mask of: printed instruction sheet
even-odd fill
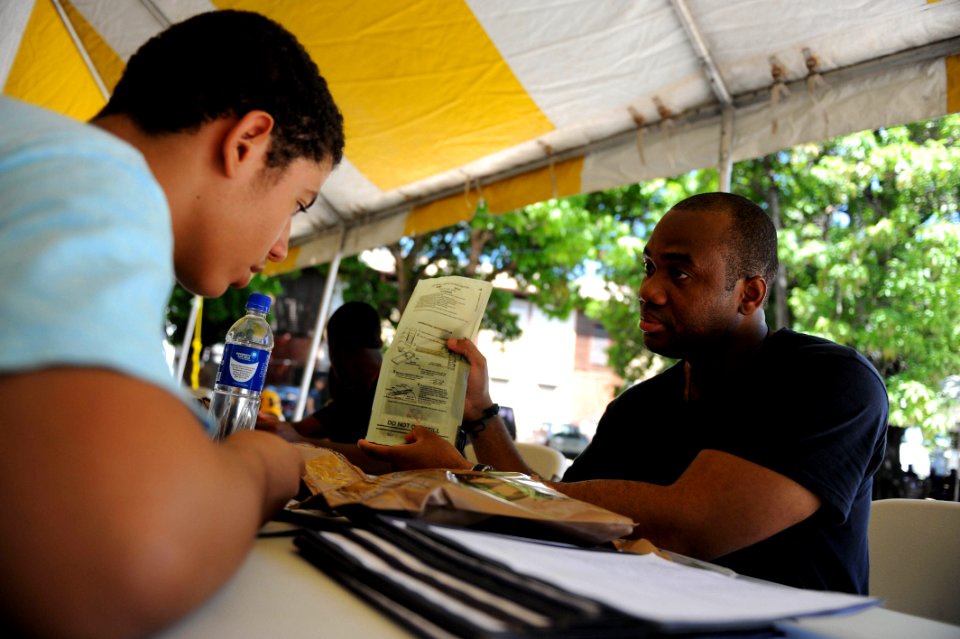
[[[395,336],[385,356],[378,382],[366,439],[379,444],[404,444],[404,436],[415,426],[419,425],[429,428],[452,443],[456,441],[457,429],[462,421],[467,377],[469,366],[461,356],[448,350],[446,342],[449,337],[475,339],[492,289],[490,282],[458,276],[448,276],[422,280],[417,285],[403,313]]]

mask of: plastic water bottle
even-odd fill
[[[226,335],[226,344],[215,382],[212,400],[210,404],[209,415],[216,429],[215,439],[219,441],[237,431],[254,428],[260,405],[260,396],[264,383],[270,354],[274,346],[274,340],[271,328],[266,319],[272,300],[264,294],[252,293],[246,305],[247,314],[234,323]]]

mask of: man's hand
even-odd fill
[[[481,418],[484,410],[493,404],[489,391],[488,372],[485,358],[476,347],[474,343],[467,339],[459,339],[449,338],[446,345],[452,352],[462,355],[470,365],[468,376],[463,421],[471,421]]]
[[[432,431],[421,426],[416,426],[405,436],[406,444],[394,445],[375,444],[364,439],[359,440],[358,448],[372,458],[388,462],[397,470],[410,470],[428,468],[471,469],[473,464],[462,456],[454,446]]]
[[[270,432],[291,443],[300,443],[306,441],[304,437],[297,431],[292,423],[286,422],[280,419],[275,415],[262,411],[258,413],[255,429],[263,431]]]

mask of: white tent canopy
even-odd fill
[[[119,78],[126,60],[145,41],[171,23],[204,11],[233,8],[260,11],[294,32],[317,62],[346,118],[346,154],[306,216],[295,217],[288,259],[272,273],[333,262],[312,345],[316,353],[340,258],[471,218],[481,197],[494,214],[551,198],[599,190],[718,165],[723,188],[733,161],[761,156],[786,147],[861,130],[932,118],[960,110],[960,0],[333,0],[294,2],[287,0],[0,0],[0,85],[5,93],[85,120],[96,113]],[[301,390],[300,418],[312,367],[311,360]]]
[[[0,13],[0,84],[8,94],[82,118],[93,116],[135,48],[166,25],[202,11],[227,8],[254,9],[276,19],[297,34],[318,63],[344,113],[347,132],[346,156],[307,215],[295,218],[289,259],[278,271],[317,264],[470,218],[481,196],[494,213],[553,197],[597,190],[758,156],[789,146],[859,130],[935,117],[960,109],[960,0],[637,0],[326,0],[320,3],[273,0],[1,0]]]

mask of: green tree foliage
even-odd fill
[[[344,302],[361,301],[371,304],[378,312],[381,317],[391,319],[395,326],[399,319],[398,309],[398,288],[393,277],[371,268],[356,256],[352,256],[341,260],[338,271],[338,279],[345,284],[343,294]],[[329,271],[329,263],[316,268],[326,277]]]
[[[609,243],[611,238],[625,232],[607,219],[597,220],[584,205],[587,195],[533,205],[521,211],[496,216],[481,208],[472,220],[436,232],[402,240],[389,248],[397,265],[396,285],[398,293],[388,302],[395,305],[391,312],[380,311],[396,323],[417,282],[422,278],[456,274],[490,280],[498,276],[512,278],[521,292],[549,315],[564,318],[581,303],[576,281],[585,271],[589,262],[599,257],[599,247]],[[517,317],[510,311],[511,292],[494,288],[484,319],[483,327],[494,330],[501,340],[514,339],[520,335]],[[380,276],[361,273],[342,277],[345,287],[345,297],[352,299],[384,299],[374,296],[363,298],[361,291],[369,293],[369,280]]]
[[[275,278],[268,278],[258,274],[254,276],[249,285],[243,289],[228,289],[222,297],[204,299],[203,313],[200,323],[202,344],[206,346],[216,343],[222,343],[227,332],[234,322],[245,314],[245,306],[250,293],[258,292],[276,297],[283,291],[281,282]],[[184,333],[193,301],[194,295],[177,284],[172,293],[167,308],[167,336],[171,343],[182,344],[184,340]],[[188,343],[193,339],[192,334],[185,337]]]
[[[941,388],[945,378],[960,371],[960,221],[960,146],[960,118],[952,116],[943,119],[846,136],[821,144],[806,145],[737,167],[739,191],[759,201],[770,202],[773,190],[778,193],[783,224],[780,256],[787,278],[790,325],[854,347],[866,355],[886,379],[891,400],[891,423],[902,426],[921,425],[932,433],[949,426]]]

